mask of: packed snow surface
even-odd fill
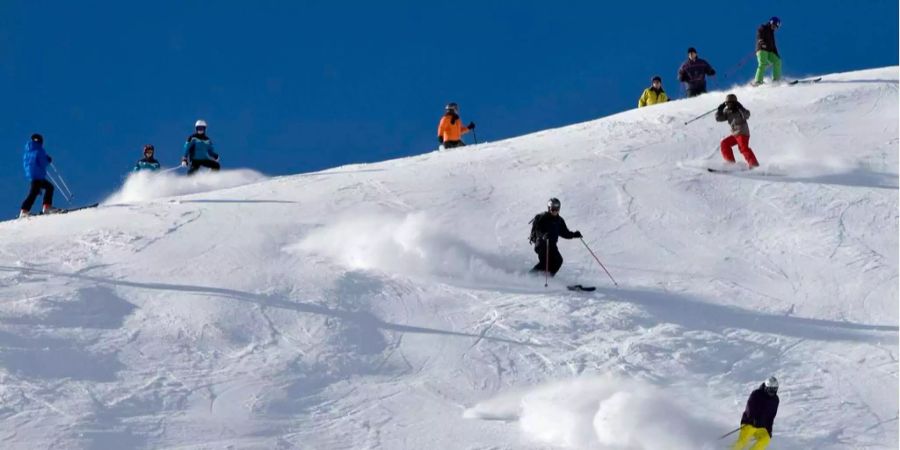
[[[704,167],[722,167],[717,144],[729,129],[709,116],[685,127],[684,122],[719,105],[726,92],[629,111],[606,118],[493,143],[288,177],[266,178],[252,171],[227,171],[188,179],[174,173],[134,176],[98,209],[0,223],[0,447],[5,449],[274,448],[544,449],[549,448],[638,449],[727,448],[733,437],[717,439],[737,426],[748,394],[770,374],[783,383],[771,449],[893,449],[898,444],[898,67],[823,76],[818,84],[732,89],[751,114],[751,145],[763,167],[750,173],[709,174]],[[527,240],[530,220],[551,196],[561,198],[563,216],[620,284],[615,287],[579,240],[560,241],[565,266],[545,289],[544,278],[526,273],[537,259]],[[598,285],[594,293],[569,292],[565,284]]]

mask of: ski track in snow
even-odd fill
[[[681,125],[723,100],[719,92],[508,140],[375,164],[351,165],[311,174],[267,179],[249,170],[187,180],[174,176],[129,178],[122,190],[95,210],[0,223],[0,447],[13,449],[234,448],[696,449],[724,447],[716,437],[736,427],[749,392],[772,373],[783,385],[772,449],[896,448],[898,444],[898,71],[897,67],[826,76],[820,84],[734,91],[751,112],[752,145],[764,168],[786,176],[712,175],[691,168],[720,164],[717,147],[728,128],[709,119]],[[564,268],[549,286],[526,272],[536,257],[526,241],[528,222],[550,196],[560,196],[567,225],[580,231],[621,285],[615,288],[578,241],[561,241]],[[565,284],[598,285],[595,293],[569,292]]]

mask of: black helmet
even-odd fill
[[[458,115],[459,113],[459,108],[457,103],[453,102],[446,104],[445,110],[446,112],[450,112],[451,111]]]
[[[561,204],[559,199],[555,198],[551,198],[548,202],[548,210],[551,211],[559,211],[561,207]]]
[[[738,100],[735,94],[728,94],[726,97],[726,102],[731,102],[733,103],[738,101]]]
[[[38,133],[35,133],[31,135],[31,140],[38,143],[43,143],[43,139],[42,135]]]

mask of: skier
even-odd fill
[[[768,67],[772,65],[773,82],[777,82],[781,79],[782,71],[782,64],[780,56],[778,52],[775,40],[775,30],[779,29],[781,25],[779,17],[773,16],[768,22],[763,24],[758,28],[756,38],[756,54],[758,62],[758,66],[754,80],[751,84],[755,86],[763,84],[764,75]]]
[[[730,164],[736,163],[733,152],[733,146],[738,144],[739,150],[751,169],[760,166],[752,150],[749,146],[750,133],[747,121],[750,117],[750,111],[743,107],[738,101],[736,95],[732,94],[727,94],[725,102],[718,106],[715,117],[716,121],[721,122],[727,121],[731,127],[732,134],[721,141],[720,146],[721,153],[726,162]]]
[[[144,158],[140,159],[135,165],[132,171],[135,172],[139,172],[145,170],[151,171],[156,171],[160,169],[160,163],[154,157],[155,150],[153,144],[146,144],[143,149]]]
[[[220,156],[214,151],[213,144],[206,133],[207,125],[203,119],[195,121],[195,133],[188,137],[184,146],[185,152],[182,162],[182,166],[189,166],[188,175],[192,175],[201,167],[205,167],[209,168],[213,171],[218,171],[221,167],[218,161]]]
[[[654,76],[651,80],[651,85],[649,88],[645,89],[639,100],[638,105],[639,108],[644,106],[667,102],[668,98],[662,87],[661,76]]]
[[[771,376],[755,390],[749,396],[741,421],[740,433],[738,439],[732,447],[732,450],[743,450],[752,438],[757,442],[749,450],[764,450],[768,445],[771,439],[774,420],[779,406],[779,399],[777,395],[779,383],[775,377]]]
[[[47,179],[47,168],[52,161],[52,159],[43,148],[43,138],[41,134],[35,133],[26,144],[23,159],[23,165],[26,177],[30,183],[30,189],[28,195],[21,205],[19,218],[27,217],[31,215],[30,211],[37,197],[43,189],[44,192],[42,214],[59,213],[61,210],[52,206],[54,187]]]
[[[475,129],[475,122],[470,122],[468,126],[463,126],[459,116],[459,106],[455,103],[451,102],[445,106],[445,113],[441,119],[437,130],[438,140],[443,149],[453,148],[465,145],[461,139],[462,135],[470,131]]]
[[[697,50],[693,47],[688,48],[688,58],[680,67],[678,71],[678,80],[686,85],[687,97],[693,97],[707,92],[706,87],[706,76],[713,76],[717,73],[708,62],[698,57]]]
[[[557,243],[559,236],[566,239],[583,238],[582,234],[577,230],[573,232],[568,229],[564,220],[559,214],[561,203],[557,198],[551,198],[548,202],[548,211],[537,214],[532,221],[532,230],[529,240],[534,246],[534,250],[538,254],[539,262],[531,269],[531,273],[540,272],[549,272],[549,276],[554,276],[562,266],[563,259],[557,247]]]

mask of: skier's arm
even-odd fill
[[[649,89],[645,89],[638,101],[638,108],[643,107],[647,105],[647,101],[649,96]]]
[[[707,63],[705,73],[710,76],[714,76],[716,75],[716,71],[713,69],[711,65]]]
[[[724,113],[725,103],[721,103],[723,104],[720,104],[716,112],[715,116],[715,120],[718,122],[723,122],[727,121],[727,117]]]
[[[768,432],[770,437],[773,435],[773,428],[775,416],[777,415],[777,410],[779,402],[776,399],[775,407],[767,421],[766,426],[765,426]]]
[[[218,153],[215,152],[214,147],[214,146],[211,140],[209,140],[208,148],[208,152],[216,161],[220,158],[219,157]]]
[[[440,143],[443,143],[443,136],[444,136],[447,125],[448,120],[449,120],[447,115],[446,115],[441,118],[441,119],[439,123],[437,131],[438,139]]]
[[[560,237],[562,237],[566,239],[571,239],[577,236],[576,235],[576,234],[568,229],[566,224],[564,220],[560,218],[561,225],[559,229],[559,233]]]
[[[682,64],[679,69],[678,72],[678,80],[681,82],[687,82],[688,80],[685,69],[685,64]]]
[[[185,160],[192,160],[194,147],[193,139],[189,137],[184,146],[185,152],[183,158]]]
[[[658,97],[658,103],[664,103],[668,101],[668,98],[665,92],[663,91],[661,91]]]

